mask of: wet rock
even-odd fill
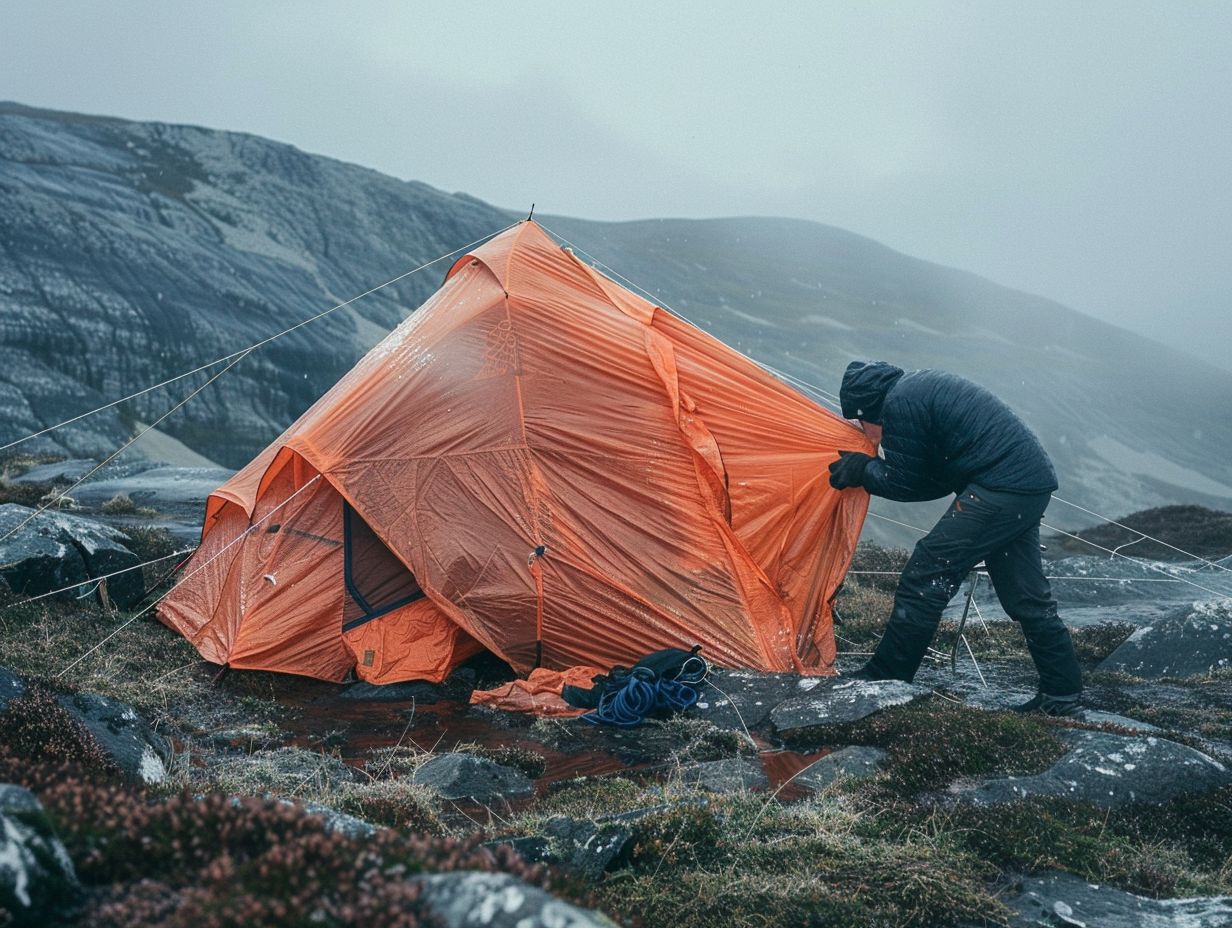
[[[6,668],[0,667],[0,715],[6,711],[9,701],[23,695],[27,688],[21,677]]]
[[[1160,727],[1115,713],[1088,709],[1082,712],[1081,721],[1090,724],[1110,725],[1140,732],[1155,732],[1160,731]]]
[[[927,695],[929,691],[922,687],[899,681],[867,681],[838,678],[829,678],[817,682],[803,695],[781,702],[770,714],[770,720],[779,735],[795,740],[808,737],[810,733],[817,730],[855,722],[885,708],[906,704]]]
[[[773,709],[783,701],[802,694],[816,685],[818,678],[802,677],[796,674],[730,670],[715,668],[699,689],[699,701],[689,712],[690,716],[707,720],[721,727],[736,730],[753,730],[763,725]]]
[[[28,790],[12,785],[0,785],[0,915],[11,912],[13,926],[43,926],[70,912],[81,899],[81,888],[63,844],[55,835],[40,803]]]
[[[607,870],[612,869],[626,857],[634,837],[633,829],[622,823],[599,823],[562,816],[555,816],[547,822],[544,829],[545,835],[551,840],[551,850],[555,859],[593,878],[597,878]]]
[[[1011,911],[1010,928],[1035,928],[1039,926],[1085,926],[1092,928],[1224,928],[1232,923],[1232,896],[1162,900],[1146,898],[1110,887],[1093,884],[1067,873],[1047,873],[1023,879],[1018,895],[1003,900]]]
[[[818,792],[841,779],[864,779],[877,773],[882,769],[888,755],[882,749],[866,746],[848,746],[825,756],[816,761],[794,777],[791,782]]]
[[[738,757],[687,765],[681,769],[680,776],[684,784],[720,794],[733,793],[764,789],[770,783],[759,758]]]
[[[616,928],[615,923],[601,913],[576,907],[506,874],[462,871],[420,877],[417,881],[422,887],[422,899],[429,910],[445,928],[468,928],[473,925],[488,928]]]
[[[1113,808],[1132,802],[1162,803],[1182,796],[1201,794],[1232,783],[1232,770],[1193,748],[1155,737],[1127,736],[1095,731],[1070,730],[1058,733],[1070,749],[1052,768],[1034,776],[997,778],[984,781],[973,786],[959,786],[951,790],[953,801],[986,804],[1004,803],[1031,797],[1061,797]]]
[[[318,803],[303,803],[301,807],[306,813],[321,818],[326,832],[337,832],[348,838],[357,839],[369,837],[382,829],[365,820]]]
[[[40,595],[124,570],[106,581],[110,599],[123,609],[135,604],[145,594],[144,580],[139,570],[129,570],[139,563],[138,557],[123,545],[129,539],[118,530],[91,520],[56,512],[42,512],[15,504],[0,505],[0,538],[14,531],[14,536],[0,543],[0,573],[13,591],[26,596]]]
[[[104,750],[126,774],[147,784],[162,783],[168,776],[167,765],[172,755],[171,744],[151,728],[132,706],[126,703],[96,694],[78,693],[61,695],[57,699],[65,708],[83,723]]]
[[[1100,671],[1117,671],[1148,679],[1164,677],[1183,677],[1209,673],[1232,665],[1232,598],[1194,603],[1178,610],[1164,619],[1136,631],[1098,666]]]
[[[442,798],[452,800],[469,800],[482,803],[498,798],[514,798],[530,795],[533,790],[532,782],[519,771],[473,755],[460,753],[448,753],[430,758],[418,767],[413,775],[413,781],[418,784],[428,786]]]

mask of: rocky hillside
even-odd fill
[[[488,205],[244,134],[58,113],[0,103],[0,444],[238,349],[505,225],[515,217]],[[548,217],[546,225],[727,341],[781,369],[833,390],[850,357],[882,357],[905,366],[938,366],[965,373],[999,391],[1024,414],[1057,459],[1065,496],[1099,511],[1124,511],[1180,501],[1227,508],[1232,497],[1232,420],[1216,411],[1232,406],[1232,374],[1046,300],[900,254],[851,233],[814,223],[774,219],[674,220],[611,224]],[[249,357],[160,427],[164,448],[181,445],[222,465],[240,466],[353,364],[384,332],[436,288],[446,268],[444,262],[272,344]],[[31,449],[92,456],[111,449],[140,422],[151,422],[207,378],[208,371],[42,440]],[[1087,522],[1077,513],[1053,512],[1063,524]],[[928,514],[913,509],[909,521],[924,522]]]

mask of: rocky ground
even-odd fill
[[[0,902],[21,924],[158,925],[298,924],[365,925],[443,924],[713,926],[1232,925],[1232,600],[1128,592],[1118,579],[1105,601],[1073,605],[1107,610],[1101,620],[1074,629],[1088,678],[1087,715],[1075,721],[1016,716],[1004,706],[1033,692],[1033,675],[1016,626],[972,618],[952,667],[956,622],[948,621],[915,685],[718,670],[687,714],[622,731],[469,708],[469,691],[508,678],[499,662],[478,659],[443,685],[337,686],[271,674],[233,672],[219,680],[182,639],[138,613],[142,605],[53,596],[30,603],[31,588],[0,596],[0,784]],[[854,574],[840,600],[840,669],[852,670],[874,645],[891,597],[882,576]],[[21,535],[45,546],[86,529],[34,521]],[[894,566],[894,555],[866,550],[856,569]],[[147,530],[143,543],[107,535],[117,547],[175,543]],[[135,512],[102,513],[102,502],[73,515],[142,520]]]

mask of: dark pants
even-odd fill
[[[1039,544],[1039,524],[1051,496],[1047,493],[1028,495],[993,493],[974,486],[959,494],[936,526],[918,543],[901,576],[891,617],[868,668],[879,677],[912,680],[938,627],[942,611],[975,565],[983,560],[998,597],[1007,614],[1022,626],[1029,650],[1039,674],[1041,691],[1052,696],[1074,695],[1082,691],[1081,671],[1069,632],[1060,619],[1042,567]]]

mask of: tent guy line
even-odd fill
[[[1118,547],[1117,551],[1129,544],[1135,544],[1143,540],[1150,540],[1197,561],[1227,572],[1232,572],[1232,568],[1191,553],[1119,522],[1100,515],[1086,508],[1053,495],[1053,499],[1073,508],[1102,519],[1110,524],[1142,536],[1126,544]]]
[[[1070,538],[1092,546],[1111,555],[1119,557],[1167,576],[1170,581],[1185,583],[1219,598],[1224,598],[1226,594],[1211,589],[1184,577],[1178,577],[1169,575],[1167,570],[1147,561],[1129,556],[1058,528],[1045,522],[1041,522],[1042,526]],[[868,515],[912,530],[923,535],[929,534],[927,530],[891,518],[875,512],[870,509]]]
[[[318,473],[284,500],[258,519],[223,547],[208,560],[182,579],[187,580],[207,567],[230,548],[249,534],[256,528],[322,478]],[[58,680],[83,661],[101,648],[109,641],[137,620],[154,609],[169,595],[172,590],[168,590],[107,635],[95,645],[81,655],[55,675]]]
[[[1180,583],[1185,581],[1178,578],[1132,578],[1075,576],[1067,575],[1048,575],[1045,579],[1054,580],[1092,582],[1143,583],[1149,582],[1158,583]],[[846,573],[850,576],[900,576],[902,571],[850,570]]]
[[[696,323],[651,292],[618,272],[594,256],[540,222],[539,226],[574,252],[587,258],[597,267],[628,286],[646,299],[702,332],[709,334],[706,329]],[[839,408],[838,397],[834,394],[793,375],[780,371],[766,363],[728,345],[747,360],[773,376],[795,387],[803,393],[814,393],[829,405]]]
[[[586,257],[598,267],[621,281],[652,302],[702,331],[707,331],[645,288],[632,281],[561,235],[540,223],[540,226],[575,252]],[[744,353],[734,349],[750,361],[777,378],[795,387],[802,392],[815,394],[828,404],[841,411],[837,395],[799,377],[782,371]],[[1186,551],[1154,537],[1130,528],[1111,518],[1053,495],[1052,499],[1096,517],[1108,523],[1143,536],[1139,540],[1151,540],[1219,570],[1232,572],[1231,568]],[[896,523],[902,526],[926,534],[925,530],[902,523]]]
[[[34,513],[30,517],[4,537],[6,539],[56,503],[64,498],[108,463],[113,460],[134,443],[173,413],[184,406],[207,386],[224,374],[255,349],[293,331],[321,318],[362,298],[409,276],[444,259],[467,249],[491,236],[485,236],[467,245],[463,246],[409,271],[335,306],[263,340],[248,348],[205,365],[178,377],[132,395],[137,396],[190,375],[204,370],[224,360],[231,360],[225,369],[218,372],[177,405],[163,415],[151,425],[135,436],[109,457],[66,490],[57,498]],[[777,370],[741,352],[736,352],[754,364],[777,378],[797,387],[813,392],[823,397],[834,397],[831,393],[817,386],[792,375]],[[663,305],[647,291],[596,259],[583,250],[578,248],[567,240],[545,228],[551,234],[570,247],[589,258],[597,265],[607,270],[615,276],[646,296],[654,305]],[[1059,500],[1065,503],[1120,527],[1126,527],[1109,518],[1064,500]],[[93,413],[87,413],[83,415],[51,427],[37,434],[44,434],[55,429],[84,418]],[[1191,585],[1210,593],[1215,592],[1205,587],[1187,580],[1170,577],[1165,581],[1155,582],[1187,582]],[[702,331],[683,315],[669,306],[664,305],[665,309],[687,323]],[[884,519],[914,530],[918,532],[924,532],[920,529],[888,518],[876,513],[869,513],[875,517]],[[1229,568],[1197,557],[1209,566],[1224,570]],[[521,223],[513,223],[504,229],[491,235],[498,235]],[[1120,556],[1132,561],[1137,560],[1118,553],[1120,551],[1108,551],[1112,554]],[[2,450],[27,439],[21,439],[0,448]],[[108,406],[100,407],[96,412],[124,401],[118,400]],[[1170,548],[1175,547],[1163,542],[1159,542]],[[1102,550],[1109,550],[1089,542]],[[1192,556],[1178,548],[1174,549],[1183,553]],[[1152,536],[1143,535],[1144,539]],[[36,437],[32,435],[26,438]]]
[[[0,612],[35,602],[49,597],[79,589],[84,586],[92,586],[91,593],[99,582],[105,580],[190,553],[196,549],[194,547],[184,548],[163,556],[95,577],[91,577],[86,580],[30,597],[26,599],[6,604],[0,607]]]
[[[201,365],[195,368],[81,414],[0,446],[1,452],[89,417],[223,363],[238,358],[373,294],[459,253],[467,250],[515,226],[517,222],[488,234],[369,289],[249,346]]]
[[[217,372],[178,403],[147,426],[53,499],[34,511],[0,539],[0,543],[7,540],[39,516],[68,497],[70,493],[111,462],[158,425],[187,404],[211,384],[225,374],[249,354],[251,349],[237,356],[221,370]]]

